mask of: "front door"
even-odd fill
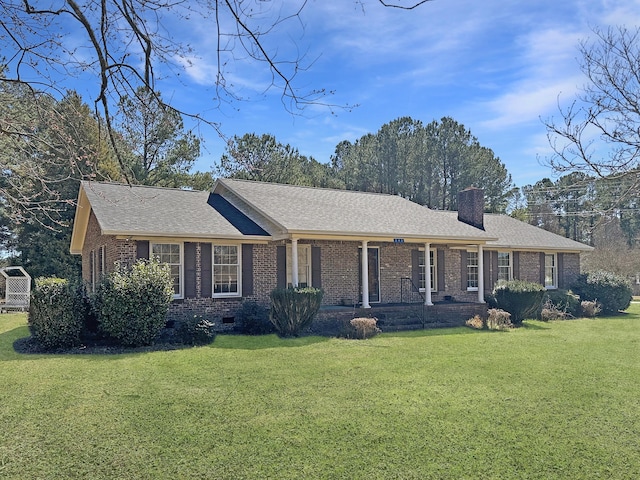
[[[369,303],[376,303],[380,302],[380,292],[379,269],[379,247],[368,247],[368,277],[369,299]],[[362,298],[362,259],[361,250],[360,248],[358,257],[359,259],[358,265],[360,292],[360,301]]]

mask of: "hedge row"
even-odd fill
[[[129,269],[120,269],[106,276],[100,283],[94,296],[90,298],[82,285],[75,285],[65,279],[53,278],[37,278],[32,293],[28,322],[32,337],[43,348],[49,350],[69,348],[85,342],[88,338],[98,336],[113,344],[131,347],[149,345],[156,340],[165,324],[166,315],[173,295],[172,280],[168,267],[153,261],[138,261]]]
[[[566,318],[584,316],[592,316],[596,313],[615,314],[629,307],[632,297],[631,287],[627,279],[621,276],[605,272],[592,272],[580,275],[570,290],[552,290],[548,291],[540,284],[518,280],[499,283],[487,299],[490,306],[504,310],[510,313],[514,324],[520,324],[524,318]]]

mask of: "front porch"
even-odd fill
[[[323,306],[310,328],[311,333],[326,335],[337,334],[346,322],[358,317],[369,317],[376,318],[378,327],[384,332],[463,326],[468,319],[476,315],[486,318],[488,307],[486,303],[443,301],[428,306],[421,303],[372,304],[370,309],[359,306]]]

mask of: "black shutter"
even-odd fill
[[[520,275],[519,268],[520,270],[519,257],[519,252],[512,252],[513,264],[513,278],[516,279],[520,279]]]
[[[136,258],[139,259],[149,259],[150,249],[149,241],[139,240],[137,241],[136,242]]]
[[[316,288],[322,288],[321,271],[321,247],[315,246],[311,246],[311,258],[312,280],[312,286]]]
[[[499,270],[498,272],[498,252],[492,252],[492,286],[491,291],[497,282]]]
[[[437,291],[445,291],[445,253],[443,249],[437,249],[437,264],[436,266],[437,270],[436,275],[437,273]]]
[[[283,288],[287,287],[286,282],[287,277],[286,272],[286,246],[278,246],[276,249],[276,265],[277,287],[279,288]]]
[[[411,262],[412,260],[411,269],[411,278],[413,285],[415,289],[419,289],[420,275],[420,270],[421,270],[419,262],[419,250],[416,249],[411,251]]]
[[[467,266],[467,250],[460,250],[460,266],[461,286],[461,290],[466,292],[467,288],[467,271],[468,273]]]
[[[558,288],[565,288],[564,262],[563,255],[562,253],[558,253],[557,256],[557,270]]]
[[[483,278],[484,286],[485,290],[492,290],[493,284],[494,283],[493,279],[494,275],[493,269],[494,265],[493,261],[495,253],[495,259],[497,264],[497,253],[485,250],[483,252]]]
[[[242,244],[242,296],[248,296],[253,295],[253,245],[249,244]]]
[[[190,242],[185,242],[184,245],[184,290],[186,298],[196,298],[196,243]]]
[[[211,298],[213,293],[212,286],[212,243],[200,243],[201,253],[201,297],[206,298]]]
[[[540,253],[540,284],[544,286],[545,284],[545,255],[544,253]]]

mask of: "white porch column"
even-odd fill
[[[430,243],[425,243],[425,301],[425,305],[429,306],[433,305],[432,300],[432,287],[430,271],[431,273],[430,247]]]
[[[478,245],[478,303],[485,303],[484,296],[484,272],[483,253],[483,249],[482,245]]]
[[[291,239],[292,263],[292,286],[296,289],[299,285],[298,259],[298,239]]]
[[[368,241],[362,241],[362,248],[361,271],[362,283],[361,287],[362,293],[362,308],[371,308],[369,302],[368,269]]]

